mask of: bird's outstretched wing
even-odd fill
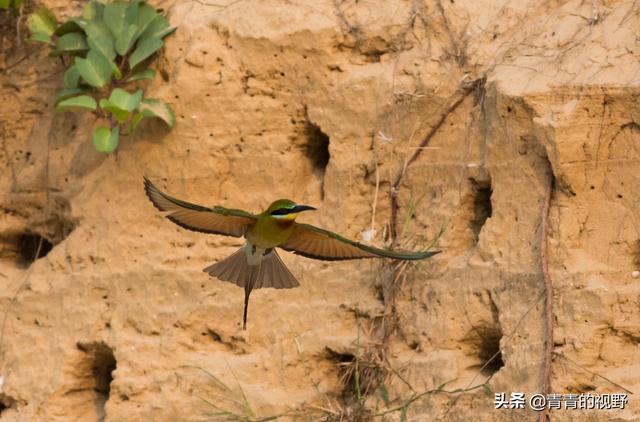
[[[343,237],[337,234],[311,225],[296,223],[291,237],[283,244],[279,246],[284,249],[309,258],[329,261],[368,258],[376,258],[383,257],[401,260],[418,260],[427,258],[441,252],[437,251],[405,252],[386,250],[365,245]]]
[[[168,212],[166,216],[171,221],[184,228],[195,231],[207,233],[239,237],[244,235],[248,227],[255,223],[257,216],[242,210],[225,208],[218,206],[209,208],[177,199],[161,191],[149,180],[145,176],[144,181],[145,191],[150,200],[158,210]]]

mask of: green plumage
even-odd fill
[[[298,213],[316,209],[306,205],[299,205],[288,199],[281,199],[274,202],[264,211],[257,215],[242,210],[226,208],[220,206],[206,207],[175,198],[161,191],[145,177],[144,182],[146,194],[157,209],[167,212],[167,218],[184,228],[200,232],[246,238],[246,243],[241,249],[229,257],[204,269],[207,273],[224,281],[231,282],[245,288],[245,301],[244,324],[245,326],[249,296],[253,289],[265,287],[284,288],[296,287],[298,282],[285,266],[275,250],[276,247],[310,258],[328,261],[370,258],[387,258],[399,260],[418,260],[428,258],[441,251],[433,251],[407,252],[382,249],[366,245],[346,238],[336,233],[306,224],[295,222]]]

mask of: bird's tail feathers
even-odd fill
[[[259,271],[254,288],[267,288],[286,289],[298,287],[299,283],[293,274],[288,269],[280,257],[275,249],[274,249],[264,258],[259,267]]]
[[[277,289],[298,287],[299,283],[287,268],[274,249],[266,253],[256,266],[248,263],[247,249],[246,245],[228,257],[217,263],[205,268],[203,271],[223,281],[234,283],[245,290],[243,319],[243,329],[246,329],[247,316],[250,292],[254,289],[272,287]]]
[[[251,272],[252,268],[247,263],[247,259],[244,250],[241,248],[233,254],[222,260],[203,269],[204,272],[223,281],[231,282],[241,287],[245,287],[246,282],[250,280]]]
[[[288,269],[277,253],[275,249],[266,254],[259,265],[249,265],[247,261],[247,256],[243,247],[230,256],[204,269],[204,272],[223,281],[234,283],[240,287],[254,289],[271,287],[276,289],[291,288],[299,286],[299,284],[295,277]]]

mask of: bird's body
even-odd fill
[[[249,227],[245,236],[248,241],[258,247],[267,249],[276,247],[286,242],[292,234],[294,227],[296,214],[289,214],[285,217],[276,218],[265,212],[260,215],[255,224]]]
[[[410,260],[424,259],[439,253],[439,251],[407,252],[398,252],[371,247],[345,238],[335,233],[313,226],[295,222],[296,218],[300,212],[316,209],[305,205],[299,205],[289,199],[281,199],[274,202],[263,212],[256,215],[242,210],[225,208],[219,206],[205,207],[174,198],[161,191],[145,177],[145,190],[150,200],[159,210],[168,212],[167,218],[184,228],[200,232],[246,238],[246,242],[238,251],[226,258],[204,269],[208,274],[221,280],[233,283],[245,289],[245,299],[243,329],[246,325],[249,296],[253,289],[271,287],[279,289],[296,287],[300,284],[283,263],[276,250],[277,247],[311,258],[323,260],[339,260],[384,257],[393,259]]]

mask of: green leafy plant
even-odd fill
[[[32,41],[45,43],[51,46],[50,57],[60,57],[67,67],[63,77],[63,87],[56,95],[55,106],[58,111],[91,111],[98,118],[109,122],[108,126],[98,126],[93,133],[93,142],[97,151],[108,153],[114,151],[118,144],[120,134],[131,134],[144,118],[159,118],[170,127],[175,126],[175,117],[170,107],[159,99],[145,98],[143,90],[138,88],[133,94],[124,87],[128,85],[137,85],[140,81],[154,79],[156,72],[147,68],[151,58],[164,44],[163,38],[175,31],[165,17],[143,0],[115,1],[108,3],[92,0],[84,9],[81,15],[59,25],[53,13],[45,8],[41,8],[29,16],[28,23]]]
[[[25,1],[21,0],[0,0],[0,9],[7,9],[12,8],[16,9],[20,7],[23,3]]]

